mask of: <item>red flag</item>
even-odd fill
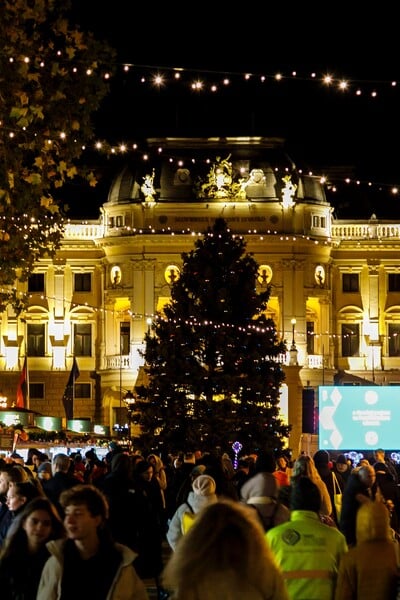
[[[25,357],[23,367],[21,372],[16,395],[16,408],[28,408],[28,376],[27,361],[27,357]]]

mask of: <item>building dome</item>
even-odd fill
[[[326,203],[324,187],[318,178],[300,172],[293,161],[284,150],[284,140],[280,138],[246,137],[217,138],[152,138],[147,140],[146,156],[147,160],[141,157],[125,166],[112,183],[108,197],[109,205],[133,203],[148,200],[167,202],[220,201],[225,198],[229,199],[266,202],[281,200],[283,189],[290,183],[296,191],[296,199],[319,203]]]

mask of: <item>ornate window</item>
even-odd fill
[[[342,356],[344,357],[359,356],[360,335],[359,328],[359,324],[346,324],[341,325],[342,351]]]
[[[343,273],[342,276],[342,291],[345,292],[359,292],[359,274],[357,273]]]
[[[39,323],[27,323],[27,355],[30,356],[42,357],[45,356],[45,324]]]
[[[87,323],[79,323],[74,325],[74,356],[92,356],[92,329],[91,324]]]

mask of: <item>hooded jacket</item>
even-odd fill
[[[271,526],[278,525],[289,520],[290,516],[290,510],[281,503],[278,502],[279,485],[273,474],[265,471],[257,473],[245,482],[242,486],[240,492],[240,500],[256,508],[264,525],[273,517],[273,522]]]
[[[132,564],[137,555],[126,546],[116,543],[115,546],[121,555],[121,560],[120,564],[106,598],[106,600],[148,600],[148,595],[144,584],[137,574]],[[37,600],[59,600],[62,595],[62,591],[61,586],[63,574],[64,560],[64,549],[66,540],[61,539],[48,542],[46,546],[51,554],[44,566],[39,584],[37,596]]]
[[[361,505],[357,512],[356,527],[356,544],[343,558],[340,566],[335,596],[335,600],[359,600],[368,598],[368,600],[382,600],[396,597],[396,585],[398,573],[397,561],[398,543],[394,541],[392,532],[389,525],[389,512],[382,502],[376,501]]]
[[[179,540],[183,535],[183,528],[182,521],[184,513],[192,511],[195,515],[203,508],[209,504],[217,502],[218,498],[215,492],[205,495],[196,494],[194,491],[190,491],[188,495],[188,501],[180,505],[177,509],[170,522],[166,536],[169,544],[174,551]]]

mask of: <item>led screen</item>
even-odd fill
[[[390,386],[319,386],[319,448],[330,450],[372,450],[379,447],[390,449],[400,449],[400,387]]]

